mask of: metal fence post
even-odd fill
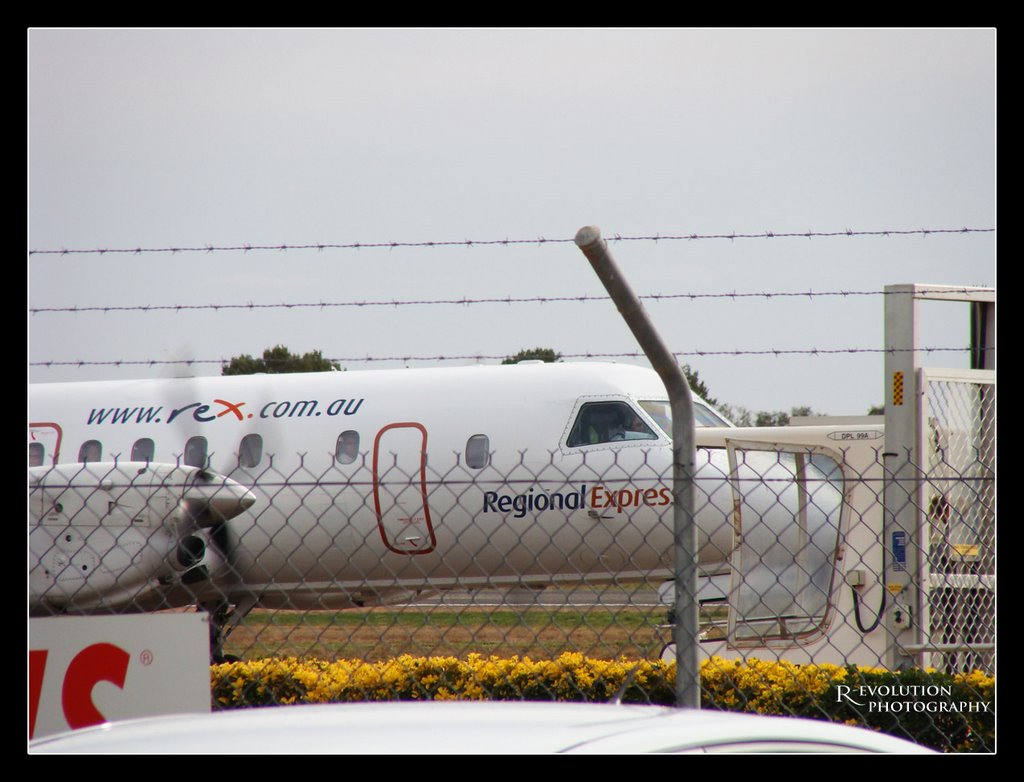
[[[674,637],[677,665],[676,688],[676,705],[680,707],[700,708],[700,675],[698,649],[699,607],[697,596],[698,537],[694,515],[694,479],[696,460],[693,402],[689,386],[674,356],[661,339],[636,295],[618,268],[596,226],[585,226],[576,233],[575,242],[588,260],[646,355],[666,386],[672,411],[673,489],[673,521],[675,552],[675,620]]]

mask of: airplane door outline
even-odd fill
[[[427,432],[422,424],[414,422],[399,422],[384,426],[375,436],[372,462],[374,504],[379,532],[385,546],[392,552],[404,555],[426,554],[435,551],[436,538],[432,524],[428,500],[426,476]],[[412,428],[420,433],[418,449],[410,452],[408,438],[388,438],[403,445],[398,452],[382,451],[381,443],[387,433]],[[393,486],[404,486],[405,491],[380,491],[389,483]],[[393,453],[394,459],[389,465],[386,458]],[[415,477],[418,473],[418,491],[415,490]],[[418,455],[418,466],[413,465]],[[395,476],[389,478],[389,471]]]
[[[63,432],[59,424],[52,422],[41,422],[35,423],[29,422],[29,442],[41,442],[44,447],[44,464],[38,466],[52,466],[58,463]]]

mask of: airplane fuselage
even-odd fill
[[[30,394],[30,461],[42,466],[119,462],[194,466],[225,476],[251,492],[256,502],[214,530],[193,531],[206,543],[202,565],[210,578],[160,583],[149,598],[120,608],[149,608],[155,603],[185,604],[223,597],[234,603],[247,597],[267,606],[332,607],[374,602],[409,591],[670,577],[672,569],[671,453],[665,389],[654,371],[623,365],[581,363],[322,373],[36,385]],[[702,565],[712,571],[725,561],[732,546],[731,499],[726,491],[712,493],[699,509]],[[725,483],[724,451],[699,463],[703,476]],[[49,608],[74,610],[73,596],[50,602]]]

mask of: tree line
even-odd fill
[[[236,375],[334,371],[344,371],[338,363],[325,358],[319,350],[308,352],[300,355],[294,354],[285,346],[278,345],[263,351],[262,357],[258,358],[245,354],[233,358],[222,366],[221,375]],[[808,406],[794,406],[788,411],[752,411],[747,408],[723,403],[713,397],[707,385],[690,365],[683,365],[682,370],[692,391],[698,395],[738,426],[770,427],[788,425],[793,417],[824,415],[814,411]],[[528,360],[538,360],[550,363],[559,361],[562,355],[553,349],[537,347],[521,350],[513,356],[506,357],[501,363],[506,365]],[[868,411],[868,415],[881,415],[885,410],[880,406],[874,406]]]

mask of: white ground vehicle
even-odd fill
[[[513,702],[398,702],[277,707],[202,714],[148,718],[103,725],[37,740],[30,745],[30,753],[341,754],[391,755],[466,754],[807,753],[874,753],[933,754],[929,749],[882,733],[813,720],[643,706]]]

